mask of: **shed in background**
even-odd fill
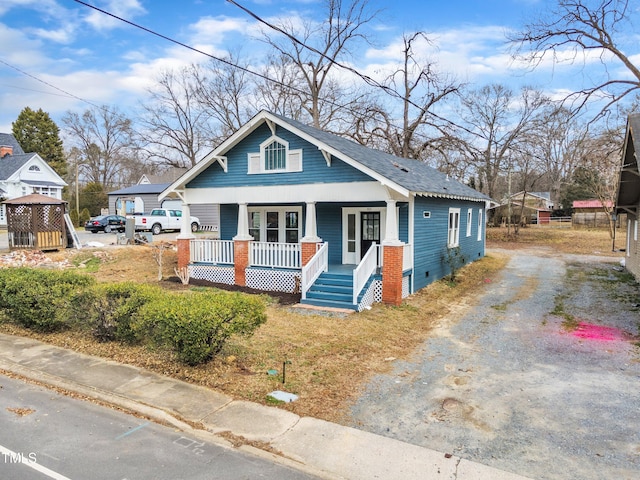
[[[49,196],[38,194],[33,194],[16,198],[3,202],[6,207],[9,244],[10,250],[23,249],[52,250],[67,248],[67,235],[64,215],[66,211],[66,202]]]

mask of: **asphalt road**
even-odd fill
[[[430,339],[409,360],[396,362],[392,374],[375,377],[352,410],[352,426],[541,480],[628,480],[640,478],[640,350],[638,346],[640,321],[640,287],[622,272],[615,259],[559,255],[550,250],[513,252],[507,267],[496,281],[487,284],[484,293],[467,305],[462,304],[435,329]]]
[[[52,391],[15,379],[0,376],[0,478],[4,480],[25,480],[49,478],[57,480],[78,479],[107,480],[143,480],[254,479],[258,478],[291,480],[316,478],[281,465],[209,442],[196,436],[152,423],[148,421],[88,402],[64,396]]]

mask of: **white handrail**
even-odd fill
[[[234,242],[230,240],[194,239],[190,241],[190,262],[197,263],[232,264],[234,263]]]
[[[302,268],[301,277],[301,289],[302,299],[306,299],[306,293],[320,275],[322,273],[328,271],[328,243],[324,242],[307,264]]]
[[[360,292],[376,269],[378,262],[378,246],[373,243],[369,249],[353,272],[353,304],[356,305]]]
[[[403,271],[409,270],[413,268],[413,249],[411,244],[405,244],[403,250]]]
[[[257,266],[298,269],[301,267],[301,248],[299,243],[254,242],[250,242],[250,256],[249,264],[252,266]]]

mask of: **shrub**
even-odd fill
[[[75,297],[86,288],[96,281],[91,277],[67,271],[66,272],[25,268],[0,269],[0,307],[11,321],[28,328],[43,332],[49,332],[58,330],[68,325],[73,311],[72,306]]]
[[[207,361],[220,351],[229,337],[235,334],[249,335],[260,325],[266,321],[265,304],[258,298],[238,293],[218,292],[191,292],[187,294],[166,295],[144,305],[140,310],[138,328],[144,330],[156,344],[170,348],[181,362],[191,365],[201,364]]]
[[[163,293],[159,287],[129,282],[110,284],[98,284],[82,293],[77,299],[75,307],[77,314],[77,318],[83,321],[84,326],[88,326],[96,339],[100,341],[120,341],[126,343],[135,343],[138,339],[132,325],[137,313],[142,306],[161,297]]]

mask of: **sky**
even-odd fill
[[[61,119],[67,111],[81,112],[94,105],[110,105],[131,113],[146,99],[147,90],[162,71],[208,60],[205,56],[122,22],[72,0],[0,0],[0,132],[11,132],[11,125],[23,108],[44,109],[62,129]],[[374,44],[361,46],[349,61],[354,68],[375,78],[402,59],[401,41],[403,34],[424,30],[432,41],[423,53],[437,63],[439,70],[454,76],[459,81],[479,86],[495,82],[505,83],[515,89],[528,85],[543,89],[553,96],[580,86],[590,80],[589,72],[575,66],[546,64],[532,72],[511,60],[505,38],[505,33],[521,28],[523,24],[549,8],[549,0],[369,0],[371,8],[380,11],[375,21],[368,26]],[[238,51],[257,63],[266,46],[258,40],[260,30],[256,21],[236,5],[224,0],[86,0],[86,2],[173,39],[213,55],[224,56],[228,50]],[[239,4],[266,19],[319,18],[322,3],[315,0],[236,0]]]

